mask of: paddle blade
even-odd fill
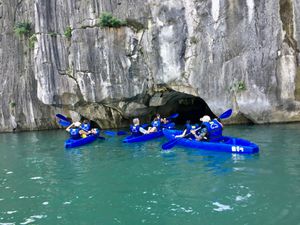
[[[167,150],[173,148],[177,143],[179,139],[174,139],[162,145],[162,149],[165,150]]]
[[[62,120],[67,121],[68,121],[70,120],[61,114],[56,114],[56,118],[57,117]]]
[[[98,137],[99,139],[104,140],[105,140],[105,137],[99,136]]]
[[[179,115],[180,114],[176,113],[172,115],[168,117],[167,116],[167,120],[172,119],[174,119],[178,117]]]
[[[219,116],[219,119],[226,119],[230,117],[232,113],[232,109],[230,109],[226,111]]]
[[[118,136],[125,135],[128,133],[125,131],[118,131],[117,134]]]
[[[61,126],[66,127],[70,126],[71,124],[71,122],[63,120],[59,120],[58,122]]]
[[[105,134],[109,136],[115,136],[117,134],[115,132],[111,131],[107,131],[109,130],[103,132],[105,133]]]

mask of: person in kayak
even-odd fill
[[[73,123],[69,126],[66,129],[66,131],[70,133],[70,137],[75,140],[78,139],[82,138],[82,136],[87,136],[88,134],[89,133],[85,131],[80,129],[81,124],[80,122],[77,122]]]
[[[81,130],[86,132],[87,133],[82,133],[81,136],[83,138],[88,137],[86,136],[92,134],[96,134],[100,133],[96,130],[94,129],[96,128],[91,129],[91,125],[89,120],[88,119],[84,119],[82,125],[81,123],[80,128]]]
[[[132,134],[132,136],[140,136],[145,134],[149,134],[150,133],[146,130],[141,126],[140,127],[140,122],[138,118],[134,118],[133,121],[133,125],[130,126],[130,130]]]
[[[160,121],[161,125],[162,125],[166,124],[170,122],[170,121],[166,119],[168,118],[161,118],[161,115],[157,113],[156,116],[156,118]]]
[[[194,136],[196,140],[201,141],[214,141],[214,142],[218,141],[222,138],[222,134],[223,126],[218,120],[219,119],[214,119],[211,121],[210,117],[207,115],[206,115],[199,119],[202,121],[202,124],[200,128],[195,130],[191,130],[191,132]]]
[[[161,131],[162,128],[166,126],[165,125],[169,122],[166,118],[161,118],[160,114],[157,113],[154,118],[151,124],[152,126],[153,127],[149,127],[148,130],[149,133],[160,131]]]
[[[80,125],[80,129],[85,131],[88,132],[91,130],[91,125],[88,119],[84,119],[82,124]]]
[[[179,135],[176,135],[175,138],[183,138],[181,137],[187,138],[191,138],[191,136],[195,137],[191,134],[191,131],[196,129],[200,126],[198,124],[192,125],[190,120],[187,120],[185,125],[183,133]]]

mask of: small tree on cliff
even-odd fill
[[[15,25],[14,30],[16,34],[16,35],[20,36],[24,36],[23,35],[27,37],[30,36],[32,31],[31,24],[30,22],[25,21],[23,22],[19,22]]]
[[[115,17],[110,13],[106,12],[105,12],[103,13],[102,13],[99,19],[99,26],[104,27],[118,27],[116,28],[123,26],[127,25],[126,24],[126,22],[119,19]]]

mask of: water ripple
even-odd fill
[[[211,204],[218,207],[219,208],[213,208],[214,211],[222,212],[223,211],[231,210],[234,208],[232,208],[228,205],[222,204],[218,202],[215,202]]]

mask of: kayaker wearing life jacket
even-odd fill
[[[78,139],[80,139],[82,134],[83,134],[82,130],[80,130],[80,127],[81,123],[79,122],[74,122],[76,123],[72,123],[68,128],[67,126],[66,131],[70,133],[70,137],[75,140]]]
[[[81,124],[80,128],[85,131],[88,132],[91,130],[91,125],[89,121],[90,120],[84,119],[82,124]]]
[[[155,117],[151,124],[152,126],[153,127],[149,127],[148,130],[149,133],[160,131],[161,131],[162,127],[164,127],[164,124],[167,124],[169,121],[165,118],[161,118],[160,114],[157,113],[155,116]]]
[[[98,128],[92,128],[91,125],[90,121],[88,119],[84,119],[83,122],[80,127],[81,130],[87,132],[85,133],[81,132],[84,133],[80,136],[84,138],[88,135],[92,135],[90,134],[96,135],[100,135],[100,129]]]
[[[83,132],[81,132],[81,136],[82,138],[86,138],[88,135],[92,133],[91,129],[91,125],[89,121],[90,120],[84,119],[82,124],[80,126],[81,131],[85,131]],[[87,133],[84,133],[85,132]]]
[[[187,120],[185,126],[183,133],[180,135],[176,135],[175,138],[182,138],[182,137],[186,138],[190,138],[192,134],[191,135],[191,131],[196,129],[200,126],[198,124],[192,125],[190,120]]]
[[[138,118],[134,118],[133,121],[133,125],[130,126],[130,130],[132,134],[132,136],[139,136],[150,133],[142,127],[140,126],[140,122]]]
[[[202,123],[201,127],[198,131],[192,130],[191,132],[197,140],[201,140],[214,141],[214,142],[219,141],[222,137],[222,132],[223,126],[217,119],[211,120],[209,116],[205,115],[199,120],[203,122]]]

